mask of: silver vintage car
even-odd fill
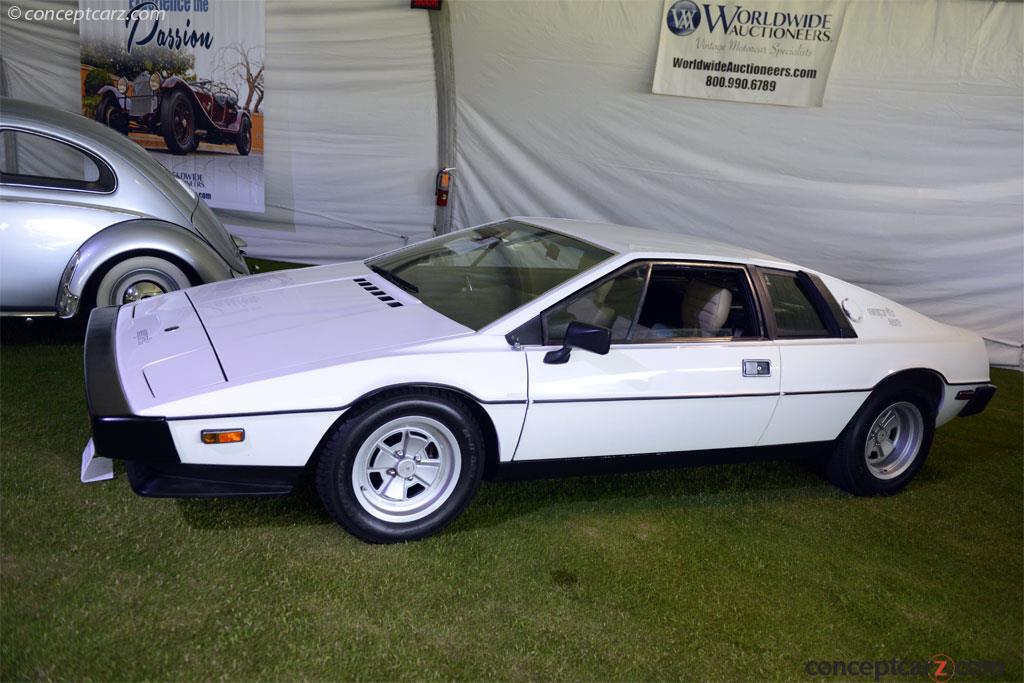
[[[245,244],[228,234],[219,220],[202,200],[128,137],[79,115],[19,100],[0,98],[0,315],[73,317],[81,309],[126,303],[199,284],[243,276],[249,272],[239,247]]]

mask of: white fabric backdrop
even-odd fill
[[[228,228],[248,240],[251,255],[307,262],[355,259],[430,237],[434,218],[433,184],[437,166],[437,114],[432,41],[426,11],[410,11],[408,0],[266,0],[265,214],[217,210]],[[78,8],[76,0],[3,0],[0,4],[0,51],[9,95],[79,112],[79,30],[70,22],[10,21],[7,11],[12,4],[23,9]]]
[[[466,226],[514,213],[594,219],[688,233],[748,246],[855,282],[939,319],[1008,343],[989,345],[994,361],[1020,366],[1024,319],[1024,228],[1022,224],[1022,4],[997,2],[850,2],[822,109],[803,109],[691,99],[650,94],[663,1],[595,0],[492,2],[457,0],[451,3],[457,99],[456,225]]]
[[[934,316],[1006,342],[992,347],[995,362],[1020,366],[1024,335],[1024,228],[1022,224],[1022,9],[1022,4],[980,1],[850,2],[823,108],[797,109],[650,95],[660,16],[661,0],[607,0],[525,1],[447,0],[451,14],[456,70],[458,149],[455,207],[457,227],[512,214],[535,214],[598,219],[690,233],[754,247],[851,280]],[[252,255],[313,262],[361,257],[429,236],[433,219],[432,183],[438,157],[432,48],[426,12],[409,10],[407,0],[342,2],[267,0],[266,215],[220,212],[226,223],[249,240]],[[78,31],[72,24],[11,22],[7,7],[77,7],[75,0],[0,0],[0,53],[10,94],[78,111]]]

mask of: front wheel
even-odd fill
[[[106,126],[114,129],[124,134],[128,134],[128,129],[127,114],[118,105],[112,96],[106,95],[101,100],[96,108],[95,115],[95,120],[100,123]]]
[[[470,501],[478,488],[484,468],[483,442],[479,428],[463,400],[441,391],[418,390],[411,392],[391,393],[362,408],[335,428],[319,449],[316,484],[319,495],[332,518],[355,536],[370,543],[391,543],[418,539],[437,533],[455,519]]]
[[[903,489],[919,472],[929,452],[935,430],[935,404],[926,392],[910,385],[895,384],[882,388],[871,395],[837,441],[833,452],[825,462],[825,474],[830,481],[842,489],[859,496],[894,494]]]

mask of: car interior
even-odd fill
[[[600,283],[546,314],[545,319],[548,341],[555,342],[562,339],[569,323],[575,321],[610,328],[613,342],[636,341],[659,341],[700,338],[733,338],[757,336],[746,275],[741,269],[686,266],[659,264],[654,266],[644,295],[647,265],[634,267]],[[642,295],[645,299],[637,317],[637,305]]]

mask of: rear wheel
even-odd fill
[[[363,408],[336,428],[320,447],[316,478],[317,491],[331,517],[355,536],[372,543],[391,543],[417,539],[437,533],[457,517],[473,497],[479,485],[484,467],[483,441],[479,428],[462,400],[440,391],[418,390],[387,395]]]
[[[249,119],[246,117],[242,119],[236,139],[236,148],[240,156],[248,156],[251,150],[252,138],[251,124]]]
[[[95,306],[106,306],[127,304],[169,292],[189,287],[191,283],[187,275],[176,265],[167,260],[154,256],[137,256],[118,262],[105,272],[97,285],[95,299]]]
[[[832,483],[853,494],[862,496],[891,494],[902,490],[919,472],[929,452],[935,429],[935,404],[925,391],[911,385],[892,384],[873,393],[839,438],[831,455],[825,462],[825,475]]]

